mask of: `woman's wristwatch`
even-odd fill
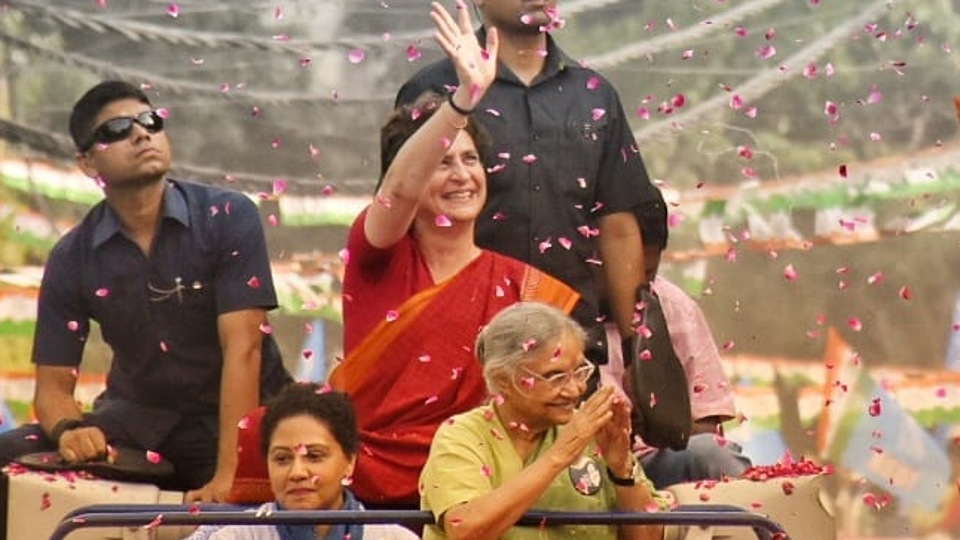
[[[635,472],[636,466],[635,463],[631,470],[630,476],[625,478],[616,476],[611,469],[607,465],[607,474],[613,484],[624,487],[632,487],[636,485],[636,476]]]

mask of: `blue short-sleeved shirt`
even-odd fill
[[[40,292],[37,324],[32,359],[38,365],[79,366],[91,321],[96,321],[113,354],[105,391],[97,403],[123,403],[172,412],[173,421],[183,415],[217,416],[219,408],[222,353],[217,326],[218,314],[250,308],[274,309],[277,303],[260,217],[254,203],[239,192],[170,180],[164,196],[161,222],[149,257],[123,233],[117,215],[104,201],[96,205],[76,228],[67,233],[54,247],[46,266]],[[265,332],[261,373],[261,396],[271,395],[290,379],[273,338]]]

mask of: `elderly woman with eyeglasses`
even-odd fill
[[[662,508],[665,504],[633,457],[630,447],[630,410],[627,401],[616,397],[611,386],[602,388],[580,403],[595,366],[583,357],[585,332],[563,312],[545,304],[525,301],[504,309],[482,330],[476,341],[476,355],[482,364],[485,381],[494,398],[491,403],[453,417],[443,424],[433,440],[428,460],[421,476],[421,508],[433,512],[437,523],[426,528],[424,538],[517,539],[542,537],[542,527],[514,527],[514,523],[529,510],[576,511],[641,511]],[[577,526],[550,526],[549,538],[624,538],[649,540],[662,538],[662,526]]]

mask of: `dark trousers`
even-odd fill
[[[201,487],[212,478],[216,467],[218,440],[215,421],[208,418],[187,417],[175,426],[158,448],[142,448],[128,437],[121,433],[106,433],[108,442],[113,446],[145,451],[150,450],[157,452],[174,465],[174,473],[156,484],[163,490],[186,491]],[[42,431],[38,424],[27,424],[0,435],[0,466],[5,466],[19,456],[30,453],[56,451],[57,447]]]

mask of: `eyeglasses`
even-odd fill
[[[154,134],[164,130],[164,120],[157,110],[149,110],[132,117],[118,117],[107,120],[95,128],[89,139],[80,149],[84,153],[96,143],[106,144],[120,141],[126,139],[132,131],[134,124],[138,124],[149,133]]]
[[[550,388],[554,390],[558,390],[564,387],[570,382],[571,378],[578,383],[585,384],[594,373],[596,366],[585,358],[582,358],[583,362],[579,367],[569,371],[556,373],[546,376],[537,373],[524,366],[520,368],[536,380],[545,384]]]

